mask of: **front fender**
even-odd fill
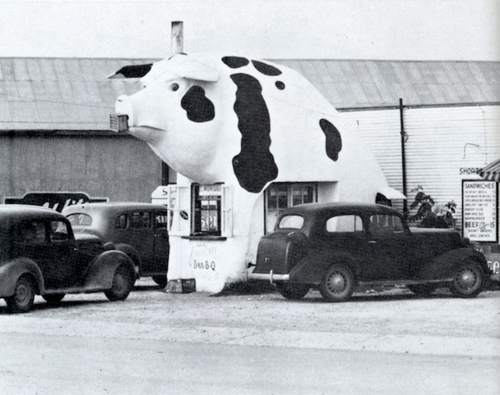
[[[416,274],[416,278],[426,280],[432,280],[447,279],[451,278],[453,271],[459,264],[472,261],[477,262],[482,268],[484,273],[487,274],[491,271],[487,266],[487,262],[484,256],[475,250],[474,248],[469,247],[467,248],[462,248],[449,251],[433,259],[433,260],[422,266]]]
[[[137,250],[135,248],[128,244],[122,243],[117,243],[119,244],[115,244],[115,249],[119,251],[123,252],[129,256],[132,260],[134,264],[135,267],[136,265],[136,277],[139,278],[141,274],[142,268],[142,261],[141,256]]]
[[[33,261],[27,258],[19,258],[1,266],[0,269],[0,297],[8,297],[13,295],[14,293],[15,286],[19,277],[24,274],[29,274],[36,280],[36,294],[43,294],[45,290],[43,275],[37,264]]]
[[[105,290],[111,288],[114,275],[116,268],[122,264],[128,265],[132,271],[135,271],[133,262],[130,257],[123,252],[116,250],[111,250],[103,253],[97,257],[90,267],[84,279],[84,290]]]
[[[298,264],[294,266],[290,272],[290,282],[298,283],[317,284],[321,282],[325,270],[332,264],[344,264],[350,268],[357,279],[360,272],[359,267],[356,263],[355,259],[349,254],[345,253],[324,253],[316,255],[309,256],[301,260]]]

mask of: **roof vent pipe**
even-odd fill
[[[171,50],[172,55],[183,53],[183,22],[181,21],[174,21],[172,22],[171,33]]]

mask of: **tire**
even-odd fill
[[[431,294],[438,288],[437,284],[430,283],[428,284],[415,284],[407,285],[407,288],[414,293],[418,295],[425,296],[427,296]]]
[[[325,271],[319,287],[320,292],[324,299],[331,302],[342,302],[348,300],[351,296],[354,290],[354,276],[351,270],[346,266],[339,264],[334,264]]]
[[[454,270],[452,283],[450,285],[451,292],[456,296],[463,298],[472,298],[477,296],[483,289],[483,284],[485,280],[483,270],[475,263],[471,262],[460,265],[455,271]]]
[[[10,313],[25,313],[29,311],[32,307],[34,302],[35,294],[35,290],[34,283],[32,279],[29,275],[22,275],[17,281],[14,291],[13,295],[5,299]]]
[[[164,287],[167,285],[167,276],[165,275],[155,275],[157,276],[152,276],[152,280],[158,285],[163,288]]]
[[[52,304],[56,304],[60,302],[65,296],[64,292],[59,294],[50,294],[42,295],[42,298],[47,302]]]
[[[112,282],[112,287],[104,292],[107,298],[111,301],[122,301],[126,299],[130,293],[134,286],[135,282],[135,270],[131,268],[125,264],[121,264],[115,271]]]
[[[280,282],[275,284],[278,291],[281,295],[287,299],[292,300],[299,300],[305,297],[308,292],[309,292],[310,286],[306,284],[290,283],[282,283]]]

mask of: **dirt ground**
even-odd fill
[[[229,328],[234,330],[259,331],[306,331],[336,333],[356,333],[374,336],[420,336],[465,338],[500,339],[500,291],[487,291],[472,299],[454,298],[448,290],[440,290],[428,297],[418,297],[405,288],[395,288],[384,290],[363,290],[354,294],[350,301],[342,303],[325,303],[317,290],[313,290],[301,301],[288,301],[277,293],[272,285],[268,284],[238,287],[218,295],[203,293],[169,293],[158,287],[149,279],[141,279],[136,283],[136,287],[125,302],[109,302],[102,293],[90,294],[67,295],[60,305],[52,306],[37,295],[32,311],[21,318],[32,317],[45,322],[39,325],[49,327],[50,320],[78,331],[91,331],[126,324],[130,337],[155,336],[154,332],[161,328],[164,335],[171,333],[172,339],[183,340],[181,334],[210,341],[209,337]],[[8,316],[4,300],[0,304],[0,316]],[[23,320],[19,319],[16,325],[21,328]]]

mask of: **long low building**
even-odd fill
[[[307,78],[333,106],[342,112],[353,130],[367,142],[392,187],[406,194],[410,205],[419,186],[439,204],[456,203],[455,224],[467,236],[475,235],[463,228],[467,214],[464,199],[467,181],[480,181],[479,170],[500,157],[500,62],[457,61],[307,60],[277,60],[273,62],[295,69]],[[133,93],[141,89],[139,80],[106,79],[125,65],[151,63],[157,59],[6,58],[0,58],[0,198],[17,197],[36,191],[60,191],[83,192],[95,197],[106,197],[112,201],[150,201],[152,192],[160,185],[175,184],[178,176],[150,150],[145,143],[125,134],[117,134],[109,131],[109,116],[119,95]],[[484,241],[498,243],[498,184],[492,196],[494,209],[487,217],[496,224],[495,231]],[[292,188],[281,188],[279,192],[284,206],[294,205]]]

